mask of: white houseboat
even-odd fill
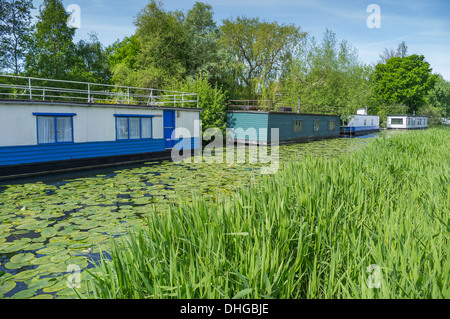
[[[424,129],[428,128],[428,116],[404,115],[387,115],[387,129]]]
[[[11,84],[0,83],[0,114],[0,178],[18,177],[90,167],[113,165],[158,159],[170,159],[172,148],[177,148],[177,143],[183,141],[183,152],[187,147],[186,138],[176,135],[175,128],[186,128],[191,134],[190,151],[200,147],[200,110],[196,107],[198,103],[198,95],[184,92],[163,92],[152,89],[128,88],[85,83],[27,78],[19,78],[20,82],[15,77]],[[86,85],[86,89],[79,88]]]
[[[346,118],[342,118],[343,124],[340,129],[340,134],[346,136],[356,136],[363,135],[379,131],[379,116],[367,115],[367,109],[363,108],[357,110],[357,114],[350,116]]]

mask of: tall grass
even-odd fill
[[[251,182],[250,187],[241,189],[231,198],[218,203],[209,202],[197,197],[191,206],[172,207],[167,214],[152,213],[145,227],[132,229],[129,236],[115,241],[111,252],[112,260],[105,260],[91,273],[90,286],[93,298],[358,298],[450,298],[450,211],[449,206],[450,130],[431,129],[426,131],[409,132],[389,138],[377,139],[357,153],[330,160],[311,157],[301,162],[288,161],[276,175],[263,177],[259,182]],[[378,265],[380,287],[370,287],[374,274],[367,271],[369,265]]]

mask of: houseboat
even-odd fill
[[[239,144],[247,144],[270,145],[273,138],[272,132],[273,128],[278,130],[278,143],[282,144],[317,140],[331,138],[335,138],[339,136],[339,129],[340,117],[335,114],[328,114],[334,112],[330,109],[320,108],[319,107],[306,109],[303,105],[302,109],[282,106],[278,107],[263,105],[256,105],[249,103],[251,101],[230,101],[227,113],[227,138],[233,140]],[[261,101],[252,101],[261,103]]]
[[[170,159],[172,149],[177,147],[177,143],[184,141],[183,151],[190,147],[190,151],[200,148],[200,109],[195,107],[199,96],[185,92],[167,92],[163,95],[157,90],[104,86],[102,91],[97,84],[64,81],[65,87],[52,85],[48,86],[48,80],[28,78],[25,82],[46,82],[47,86],[18,84],[0,85],[0,93],[10,98],[0,100],[0,178],[2,179],[65,171],[91,167],[109,166],[151,160]],[[177,135],[176,128],[186,128],[190,133],[190,145],[186,146],[186,138]],[[110,89],[121,89],[120,97]],[[72,84],[78,88],[71,91],[66,88]],[[14,94],[4,92],[12,88],[16,89]],[[79,89],[83,85],[89,85],[89,90]],[[107,98],[101,99],[105,94],[109,94]]]
[[[363,108],[357,110],[357,114],[347,117],[342,117],[343,124],[340,128],[340,134],[343,136],[357,136],[364,135],[375,132],[379,132],[379,116],[369,115],[367,113],[367,109]]]
[[[428,116],[405,115],[387,115],[387,129],[407,129],[405,130],[414,129],[424,129],[428,128]]]

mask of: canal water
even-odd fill
[[[245,187],[250,179],[260,176],[261,163],[251,164],[248,160],[244,163],[177,163],[166,161],[125,166],[18,180],[0,185],[0,298],[16,298],[20,299],[37,298],[77,298],[76,291],[67,283],[78,284],[77,278],[85,279],[84,272],[99,261],[102,254],[106,259],[111,238],[125,235],[129,226],[146,223],[145,216],[152,210],[163,213],[168,206],[189,203],[196,194],[217,202],[232,193],[239,187]],[[355,138],[342,138],[305,143],[284,145],[279,148],[280,165],[290,159],[301,160],[308,156],[331,158],[356,151],[375,138],[389,133],[381,132],[377,134]],[[85,291],[86,285],[82,279],[80,292]]]

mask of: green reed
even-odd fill
[[[88,287],[93,298],[312,298],[450,298],[450,192],[449,187],[450,129],[429,129],[374,140],[362,150],[333,159],[309,157],[300,162],[292,160],[286,163],[278,173],[250,181],[249,187],[239,189],[234,195],[221,201],[209,201],[198,196],[188,205],[172,206],[166,214],[150,213],[146,226],[131,228],[129,236],[113,240],[110,260],[105,258],[94,270],[87,270],[91,274]],[[378,273],[368,272],[369,265],[377,265]],[[375,288],[369,284],[377,279],[380,285]]]

